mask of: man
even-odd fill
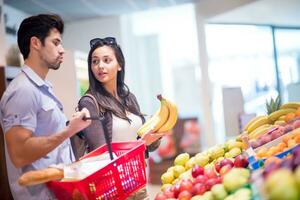
[[[18,31],[18,45],[25,61],[25,65],[22,70],[9,85],[2,98],[0,104],[1,124],[5,134],[6,158],[10,187],[15,200],[40,200],[53,199],[53,195],[44,184],[27,187],[20,187],[17,181],[20,176],[27,171],[46,168],[51,165],[61,163],[68,164],[75,160],[71,147],[69,137],[75,134],[89,125],[91,121],[84,121],[82,117],[89,117],[89,113],[85,108],[80,112],[75,113],[67,127],[62,105],[54,95],[51,84],[45,80],[49,69],[58,70],[63,60],[64,50],[61,36],[64,26],[62,19],[56,15],[50,15],[42,14],[26,18],[21,24]]]

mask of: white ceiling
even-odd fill
[[[217,23],[236,23],[257,24],[265,24],[281,26],[295,26],[300,27],[300,0],[259,0],[237,8],[230,11],[211,18],[207,21]]]
[[[42,13],[48,13],[50,12],[58,14],[66,21],[73,21],[83,19],[122,14],[153,9],[156,8],[168,7],[182,4],[187,3],[195,2],[195,0],[4,0],[4,3],[15,8],[32,15]]]
[[[74,21],[83,19],[130,13],[138,11],[142,11],[173,6],[188,3],[200,3],[199,11],[210,17],[206,21],[214,23],[227,23],[266,24],[284,26],[295,26],[300,27],[300,0],[4,0],[4,3],[29,14],[34,14],[51,12],[59,14],[66,21]],[[221,14],[215,15],[218,8]]]

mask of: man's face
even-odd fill
[[[54,28],[55,29],[50,30],[50,31],[49,35],[45,38],[44,44],[45,45],[41,47],[40,54],[42,60],[46,65],[49,69],[53,69],[55,70],[59,69],[60,65],[63,61],[63,55],[65,51],[62,45],[62,40],[61,35],[58,30]]]

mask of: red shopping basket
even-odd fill
[[[77,199],[84,200],[90,199],[99,200],[107,200],[112,199],[117,200],[121,200],[125,199],[133,193],[146,185],[145,158],[144,152],[146,147],[143,141],[133,141],[131,142],[112,142],[111,145],[112,152],[118,156],[107,165],[82,180],[74,181],[52,181],[47,183],[47,185],[54,193],[59,200],[73,200]],[[83,159],[99,155],[109,151],[106,144],[80,158]]]

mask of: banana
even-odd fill
[[[166,99],[168,108],[169,110],[169,116],[166,122],[159,128],[157,132],[166,132],[172,129],[176,123],[177,121],[178,115],[177,108],[176,104],[175,104],[169,100]]]
[[[296,111],[296,109],[292,108],[286,108],[284,109],[280,109],[270,114],[269,113],[268,119],[269,117],[269,120],[273,122],[277,120],[280,116],[285,115],[289,113],[295,113]]]
[[[300,108],[300,102],[289,102],[284,104],[279,108],[282,109],[290,108],[297,109],[299,106]]]
[[[249,134],[257,128],[263,125],[271,123],[270,122],[270,121],[268,117],[269,116],[262,116],[262,117],[258,119],[251,124],[250,125],[247,130],[247,131]]]
[[[137,134],[141,137],[146,133],[150,131],[157,132],[157,131],[167,120],[169,116],[169,110],[167,100],[160,95],[157,96],[157,97],[160,101],[160,106],[159,108],[153,116],[148,120],[138,129]]]
[[[283,115],[281,116],[276,120],[283,120],[284,122],[286,115]]]
[[[274,123],[274,125],[283,125],[287,123],[283,120],[277,119]]]
[[[246,132],[249,127],[251,125],[256,121],[260,119],[266,117],[264,116],[257,116],[253,118],[245,125],[244,129]]]
[[[274,127],[274,125],[266,124],[263,125],[257,128],[253,131],[250,133],[249,134],[249,138],[251,139],[255,139],[259,137],[261,135],[267,132],[270,128]]]

